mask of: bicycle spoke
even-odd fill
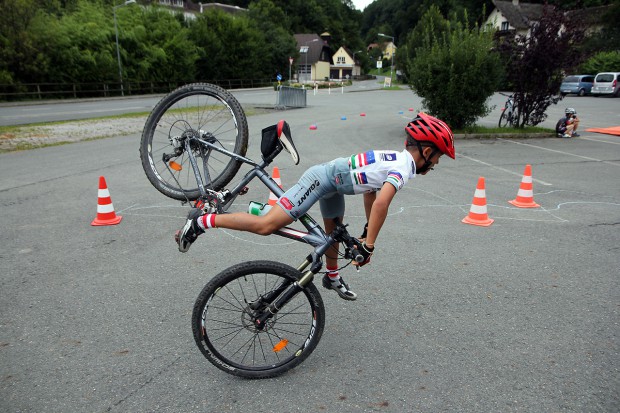
[[[211,347],[226,360],[226,364],[250,365],[254,368],[262,369],[282,362],[295,355],[296,350],[302,347],[313,327],[313,311],[303,292],[299,294],[276,315],[267,321],[261,330],[254,325],[254,310],[249,306],[264,297],[269,297],[275,291],[280,291],[285,278],[265,273],[255,273],[236,278],[235,280],[220,287],[213,294],[202,322],[204,331]]]

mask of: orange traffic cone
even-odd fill
[[[532,178],[531,165],[529,164],[525,166],[524,174],[515,200],[508,201],[508,202],[520,208],[536,208],[541,206],[534,202],[533,195],[533,182]]]
[[[463,223],[481,226],[489,226],[495,221],[489,218],[487,212],[485,188],[485,178],[480,176],[476,189],[471,207],[468,215],[462,221]]]
[[[278,167],[274,167],[272,174],[272,177],[281,189],[283,187],[282,186],[280,174]],[[270,206],[274,206],[279,198],[272,192],[270,192],[268,203]]]
[[[97,214],[96,218],[91,223],[92,226],[116,225],[121,221],[122,217],[116,215],[114,209],[104,176],[100,176],[99,183],[98,197]]]

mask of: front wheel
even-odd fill
[[[142,135],[140,146],[140,155],[143,168],[149,180],[155,188],[168,197],[179,200],[196,200],[200,195],[197,180],[185,149],[181,150],[183,139],[189,136],[199,136],[226,150],[242,156],[246,154],[248,142],[248,128],[246,116],[241,106],[234,96],[223,88],[208,83],[197,83],[183,86],[173,91],[162,99],[154,108],[147,120]],[[241,162],[227,155],[193,144],[192,150],[198,162],[203,181],[206,187],[215,190],[220,190],[231,181],[241,166]]]
[[[203,355],[218,368],[230,374],[247,378],[267,378],[280,375],[296,366],[308,357],[318,344],[324,328],[325,312],[323,301],[315,285],[311,283],[295,296],[259,329],[254,321],[266,311],[266,306],[275,300],[282,290],[299,279],[302,274],[297,270],[284,264],[270,261],[252,261],[235,265],[223,271],[206,284],[195,303],[192,316],[192,328],[195,341]]]

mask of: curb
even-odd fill
[[[501,134],[493,133],[485,133],[463,134],[454,134],[455,139],[495,139],[499,138],[508,139],[526,139],[555,138],[555,134],[550,132],[548,133],[499,133]]]

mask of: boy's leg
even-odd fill
[[[217,215],[218,214],[208,214],[202,215],[199,209],[193,209],[189,212],[185,226],[175,234],[175,239],[181,252],[187,252],[192,243],[208,228],[223,228],[250,232],[261,235],[269,235],[281,228],[292,223],[293,219],[278,206],[270,209],[266,215],[262,216],[257,216],[247,213],[237,213]]]
[[[573,125],[573,127],[571,135],[577,137],[581,136],[577,133],[577,131],[579,124],[579,120],[578,118],[574,118]]]
[[[354,300],[357,298],[357,294],[350,290],[348,285],[341,277],[338,270],[338,263],[339,243],[335,244],[326,252],[325,257],[327,273],[323,278],[322,283],[325,288],[335,290],[341,298],[348,300]],[[335,228],[336,225],[333,218],[324,218],[324,228],[327,234],[331,233]],[[343,222],[343,216],[339,216],[339,221]]]

